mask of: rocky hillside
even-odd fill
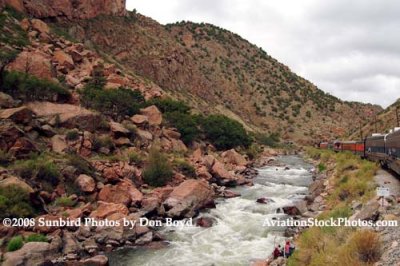
[[[112,58],[76,40],[68,39],[68,35],[58,27],[7,7],[0,14],[0,241],[0,262],[4,265],[59,265],[107,265],[107,258],[104,254],[122,246],[141,246],[160,247],[164,245],[163,237],[150,227],[137,225],[125,226],[116,223],[124,220],[134,222],[142,218],[164,221],[168,218],[177,220],[187,217],[195,217],[201,209],[215,207],[214,198],[219,197],[233,197],[238,195],[225,187],[249,184],[254,173],[249,159],[261,151],[257,146],[251,144],[252,140],[240,123],[223,116],[196,115],[182,102],[162,97],[166,94],[157,84],[127,69]],[[59,220],[113,221],[113,226],[101,226],[96,224],[62,225]],[[3,223],[8,217],[24,222],[13,227]],[[212,221],[194,221],[200,226],[211,226]]]
[[[396,102],[384,110],[380,112],[375,116],[373,115],[369,115],[365,122],[361,124],[359,128],[354,130],[350,133],[350,139],[359,139],[362,131],[363,137],[369,136],[373,133],[386,133],[395,127],[398,127],[397,117],[396,112],[397,110],[400,120],[400,110],[397,109],[400,108],[400,100],[397,100]]]
[[[345,102],[323,92],[311,83],[295,74],[286,66],[280,63],[258,47],[253,45],[236,34],[209,24],[199,24],[184,22],[164,26],[151,19],[130,11],[126,17],[119,17],[102,16],[89,20],[69,22],[63,21],[57,24],[65,29],[77,40],[88,43],[123,66],[154,82],[175,97],[183,100],[201,112],[222,113],[238,120],[251,130],[274,133],[278,133],[285,138],[306,142],[313,139],[332,138],[343,135],[370,112],[375,113],[382,109],[377,106]]]

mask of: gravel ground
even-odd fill
[[[382,250],[383,254],[379,262],[374,265],[379,266],[400,266],[400,226],[395,227],[387,227],[380,231],[382,243]],[[397,200],[400,196],[400,177],[395,177],[391,174],[383,170],[379,170],[376,176],[375,175],[375,180],[378,185],[382,185],[389,188],[392,195],[394,195]],[[386,211],[384,211],[383,216],[391,220],[395,219],[400,220],[400,203],[395,202],[392,206],[388,207]]]

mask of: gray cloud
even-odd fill
[[[322,1],[312,0],[286,0],[274,1],[252,0],[172,0],[168,1],[154,0],[127,0],[128,9],[136,8],[139,12],[163,23],[169,23],[182,20],[190,20],[196,22],[208,22],[223,27],[239,34],[253,43],[264,48],[268,53],[290,67],[295,72],[311,81],[322,89],[345,100],[369,102],[387,106],[395,101],[400,95],[400,1],[392,0],[326,0]]]

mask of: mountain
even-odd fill
[[[400,99],[385,109],[375,115],[370,114],[363,123],[359,125],[359,127],[350,132],[349,139],[360,139],[361,135],[364,138],[374,133],[388,133],[392,129],[400,126],[399,122],[400,118]]]
[[[201,113],[220,113],[238,120],[249,130],[273,133],[278,133],[286,139],[291,139],[305,143],[317,139],[328,139],[335,138],[346,133],[363,120],[367,114],[382,111],[379,106],[367,104],[345,102],[320,90],[310,82],[294,73],[286,66],[276,60],[260,48],[229,31],[209,24],[199,24],[188,22],[164,25],[135,12],[129,12],[125,17],[101,16],[92,19],[75,21],[61,20],[56,23],[57,27],[63,28],[75,39],[90,45],[120,65],[136,74],[154,82],[175,98],[183,100]]]

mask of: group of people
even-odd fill
[[[281,245],[276,246],[272,254],[274,259],[276,259],[279,257],[283,257],[287,258],[291,256],[293,253],[295,249],[294,243],[293,243],[289,240],[287,240],[286,243],[282,249]]]

